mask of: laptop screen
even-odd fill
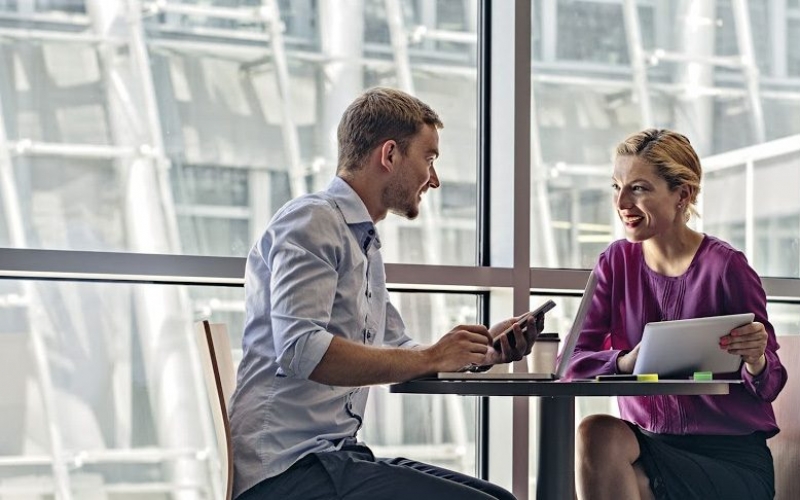
[[[581,332],[593,298],[597,283],[597,276],[593,270],[589,276],[575,319],[569,332],[564,346],[559,357],[555,374],[558,379],[562,378],[566,372],[579,337]]]

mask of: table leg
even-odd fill
[[[540,397],[539,402],[539,452],[536,500],[572,500],[575,494],[574,479],[574,463],[575,401],[574,397]]]

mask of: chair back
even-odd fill
[[[800,421],[797,417],[797,411],[800,406],[800,344],[800,335],[778,336],[780,348],[778,352],[782,363],[786,368],[789,375],[787,383],[773,404],[780,432],[775,436],[767,441],[774,458],[776,495],[774,500],[795,500],[800,498],[800,436]]]
[[[223,483],[225,490],[225,500],[231,500],[232,496],[233,476],[233,457],[230,424],[228,417],[228,404],[235,388],[235,371],[231,351],[230,341],[225,324],[211,323],[205,320],[196,324],[195,331],[200,353],[201,363],[203,369],[209,402],[212,414],[221,468],[224,474]]]

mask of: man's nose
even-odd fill
[[[437,174],[435,169],[432,165],[430,168],[428,186],[435,189],[439,187],[440,186],[440,182]]]

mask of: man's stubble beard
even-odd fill
[[[408,219],[415,219],[419,214],[419,206],[417,202],[417,191],[413,191],[409,188],[407,180],[407,175],[400,175],[392,179],[383,192],[382,196],[384,204],[390,212]]]

